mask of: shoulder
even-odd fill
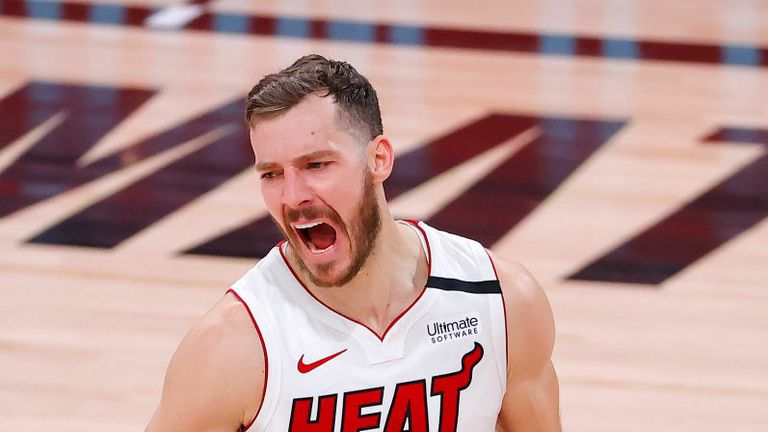
[[[493,270],[488,261],[488,251],[481,243],[473,239],[435,228],[423,222],[419,222],[417,226],[422,229],[426,236],[428,249],[431,260],[431,267],[434,274],[464,280],[489,279],[493,277]]]
[[[160,408],[155,416],[161,415],[160,423],[164,424],[163,418],[172,419],[175,427],[160,427],[159,430],[183,430],[187,425],[200,427],[205,424],[232,426],[234,431],[242,424],[248,424],[255,414],[261,401],[265,379],[265,358],[260,339],[248,310],[234,295],[228,293],[196,323],[182,341],[174,354],[167,371]]]
[[[265,363],[260,339],[253,320],[246,306],[234,295],[230,292],[223,296],[192,328],[181,343],[175,357],[187,354],[194,353],[196,358],[215,364],[225,364],[231,366],[247,366],[254,363]]]
[[[525,375],[549,361],[552,353],[555,335],[554,320],[548,299],[544,291],[532,275],[523,265],[494,255],[489,252],[492,258],[498,277],[501,288],[505,306],[507,323],[507,334],[509,353],[508,372],[511,378],[516,374]]]
[[[248,335],[252,337],[255,331],[254,326],[249,311],[234,293],[228,291],[191,329],[185,339],[199,340],[201,342],[225,343],[232,338],[242,337]]]
[[[239,355],[243,348],[255,347],[259,345],[258,334],[255,330],[250,314],[244,304],[237,299],[232,293],[227,293],[197,322],[193,326],[183,339],[173,359],[182,358],[187,354],[195,353],[195,357],[211,362],[239,362],[243,356]],[[242,348],[233,352],[229,348],[241,347]]]

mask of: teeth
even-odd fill
[[[312,222],[304,224],[299,224],[293,226],[297,229],[308,229],[319,225],[323,222],[319,221],[314,221],[316,222]]]
[[[313,245],[311,241],[306,241],[305,244],[309,250],[312,254],[317,255],[324,253],[328,251],[334,247],[334,244],[332,244],[326,248],[322,249],[323,250],[318,249]],[[308,229],[319,225],[323,223],[322,221],[309,222],[309,223],[293,225],[295,229],[300,230]]]

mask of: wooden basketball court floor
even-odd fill
[[[264,1],[227,0],[178,4],[169,1],[67,0],[0,0],[0,430],[129,431],[142,429],[159,398],[165,366],[183,334],[276,239],[264,209],[240,117],[243,96],[258,78],[311,51],[349,61],[373,81],[382,102],[384,125],[399,154],[387,192],[395,213],[482,240],[497,252],[526,264],[551,298],[558,328],[554,362],[559,374],[564,431],[767,431],[768,423],[768,3],[760,0],[598,1]]]

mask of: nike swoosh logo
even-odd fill
[[[345,349],[336,353],[320,359],[314,362],[308,363],[304,363],[304,355],[302,355],[298,362],[297,368],[300,373],[305,374],[310,372],[320,366],[340,355],[347,351],[347,349]]]

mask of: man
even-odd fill
[[[161,401],[147,431],[424,431],[559,431],[558,381],[550,360],[554,337],[552,313],[543,291],[522,266],[494,257],[474,241],[442,232],[423,223],[395,221],[388,210],[383,184],[393,170],[393,148],[382,132],[377,96],[369,81],[348,64],[313,55],[301,58],[289,68],[263,78],[249,93],[246,116],[263,196],[272,217],[288,239],[277,246],[229,290],[182,341],[169,366]]]

